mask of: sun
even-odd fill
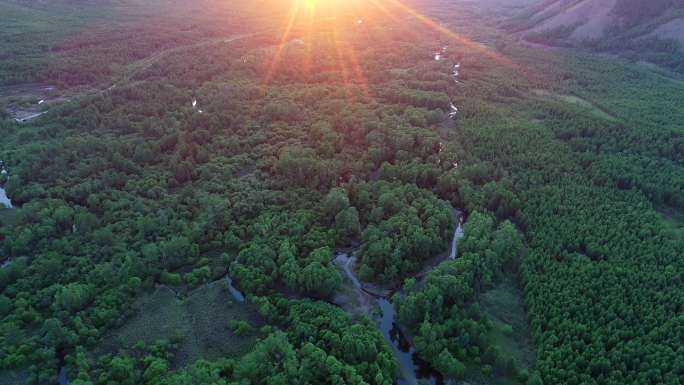
[[[334,16],[339,13],[343,13],[352,10],[363,12],[364,8],[369,7],[364,3],[368,0],[294,0],[294,7],[297,7],[311,15],[316,17],[325,16]]]
[[[299,4],[303,10],[310,12],[315,12],[316,9],[331,7],[329,6],[333,5],[337,6],[344,3],[344,0],[295,0],[301,3]]]
[[[389,25],[400,23],[404,20],[416,20],[426,28],[437,32],[443,40],[484,54],[501,64],[512,65],[509,59],[482,44],[474,42],[461,34],[452,31],[441,23],[422,14],[408,5],[405,0],[282,0],[287,4],[282,23],[278,28],[279,39],[262,82],[265,90],[277,72],[283,55],[293,35],[306,46],[306,52],[302,64],[305,69],[316,56],[312,42],[315,36],[329,36],[335,49],[336,59],[345,82],[361,86],[367,95],[369,89],[363,69],[363,62],[357,52],[360,48],[353,43],[355,37],[368,26],[372,28],[382,25]]]

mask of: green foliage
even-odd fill
[[[279,283],[293,290],[320,298],[327,298],[332,295],[341,282],[341,276],[332,264],[332,250],[327,246],[311,249],[315,245],[333,245],[330,232],[325,232],[314,222],[310,212],[300,212],[296,215],[278,214],[261,216],[253,229],[259,236],[242,249],[230,267],[230,273],[240,284],[243,289],[250,293],[263,294],[278,288]]]
[[[445,376],[451,379],[460,379],[464,377],[465,371],[465,366],[460,362],[445,348],[435,359],[434,364],[435,368],[441,373]]]
[[[241,336],[247,335],[253,333],[254,330],[250,324],[243,320],[230,320],[229,325],[234,331],[236,335]]]
[[[362,236],[364,243],[361,250],[360,277],[365,280],[377,279],[382,282],[388,283],[402,280],[420,267],[421,263],[445,250],[452,234],[453,226],[450,206],[430,192],[411,185],[400,185],[383,182],[355,186],[352,192],[352,201],[365,215],[361,220],[368,224]]]
[[[527,385],[543,385],[543,382],[539,374],[535,372],[535,373],[532,374],[527,382]]]
[[[54,301],[54,305],[57,309],[72,312],[76,312],[81,309],[91,301],[92,297],[92,287],[85,285],[76,283],[72,283],[58,289],[55,295]]]
[[[258,342],[253,350],[236,361],[217,362],[213,363],[199,361],[182,371],[165,376],[160,376],[163,384],[182,384],[188,381],[209,381],[206,383],[247,383],[256,384],[287,383],[321,383],[374,384],[381,385],[393,383],[397,369],[390,350],[384,343],[381,334],[371,325],[355,323],[339,309],[326,304],[297,301],[280,300],[277,305],[279,318],[288,327],[286,331],[276,330]]]
[[[454,21],[459,33],[478,43],[450,40],[443,60],[435,62],[429,54],[444,41],[419,20],[400,18],[402,25],[374,12],[359,25],[359,15],[336,14],[342,30],[334,32],[327,17],[315,22],[310,36],[296,25],[287,43],[272,31],[274,22],[288,16],[287,1],[259,10],[234,1],[218,7],[202,3],[125,2],[115,7],[127,17],[108,19],[111,4],[78,6],[62,2],[2,2],[2,31],[14,30],[1,45],[12,59],[0,63],[0,83],[49,80],[59,85],[66,99],[43,118],[20,126],[9,119],[0,120],[0,152],[12,175],[4,186],[17,207],[0,227],[1,259],[11,261],[0,269],[0,369],[29,376],[28,383],[53,383],[63,354],[72,384],[274,384],[278,383],[393,384],[398,373],[392,352],[372,323],[323,302],[337,295],[342,276],[331,262],[336,246],[361,243],[358,277],[367,282],[406,285],[396,298],[398,318],[421,358],[449,378],[476,376],[535,384],[678,384],[682,373],[681,280],[684,237],[653,208],[670,213],[675,224],[682,207],[682,84],[644,67],[578,53],[529,51],[486,25],[462,3],[421,2],[419,11]],[[487,302],[490,292],[504,277],[519,284],[525,293],[510,337],[516,338],[526,308],[539,357],[529,368],[501,342],[504,329]],[[418,272],[445,250],[453,234],[452,206],[466,208],[467,220],[457,259],[446,261],[425,276]],[[676,70],[682,59],[670,43],[655,41],[632,43],[614,40],[611,44],[654,57]],[[246,304],[233,301],[223,279],[226,273],[248,298]],[[460,84],[450,78],[453,63],[463,62]],[[460,110],[457,121],[444,119],[452,101]],[[64,38],[75,22],[89,32]],[[65,30],[52,34],[46,21]]]
[[[358,211],[355,207],[349,207],[339,212],[335,217],[335,230],[337,233],[340,240],[345,240],[354,239],[360,235],[361,231],[360,217]]]
[[[12,302],[10,298],[4,295],[0,295],[0,316],[4,316],[8,315],[13,308]]]
[[[322,203],[321,207],[325,216],[331,220],[336,217],[339,213],[348,208],[350,204],[349,199],[345,190],[340,188],[332,188],[325,197]]]
[[[465,225],[465,235],[459,243],[459,257],[455,260],[445,261],[429,273],[423,286],[412,290],[405,288],[406,294],[393,297],[398,307],[398,316],[401,323],[407,326],[414,335],[413,340],[418,353],[443,375],[456,380],[463,377],[465,370],[464,362],[476,361],[495,366],[498,371],[507,373],[516,372],[515,364],[503,363],[499,349],[489,335],[493,325],[481,311],[477,301],[477,295],[482,288],[491,285],[502,273],[505,265],[522,252],[522,241],[519,233],[507,220],[496,227],[492,216],[476,212],[471,214]]]
[[[663,327],[679,331],[677,318],[671,310],[680,298],[671,274],[682,269],[677,261],[683,250],[682,240],[663,227],[661,215],[654,210],[654,204],[675,204],[679,188],[680,151],[671,151],[681,145],[682,134],[675,122],[684,122],[682,114],[670,107],[681,91],[681,84],[639,66],[632,66],[612,58],[597,58],[582,54],[576,56],[560,52],[547,61],[538,56],[522,64],[559,78],[552,85],[529,81],[528,87],[550,89],[562,95],[577,95],[614,118],[608,119],[563,100],[525,100],[505,106],[490,106],[488,119],[466,118],[461,120],[462,133],[458,136],[478,162],[490,168],[490,180],[465,175],[473,191],[463,189],[467,206],[489,210],[486,200],[479,197],[477,192],[493,179],[510,189],[519,200],[518,213],[510,219],[524,232],[528,252],[521,257],[521,280],[531,328],[537,349],[536,373],[530,376],[531,381],[549,383],[679,383],[679,376],[670,364],[679,353],[667,347],[679,337],[652,334]],[[624,364],[625,357],[641,356],[638,363]],[[468,247],[465,238],[458,252]],[[624,311],[630,313],[628,317],[617,315]],[[668,181],[659,186],[654,180]],[[663,287],[673,288],[663,294]]]

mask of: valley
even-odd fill
[[[635,56],[628,53],[638,41],[603,38],[597,26],[617,14],[631,21],[623,36],[676,36],[677,4],[657,2],[635,15],[630,1],[369,0],[203,1],[191,4],[168,1],[57,0],[53,3],[0,0],[0,7],[23,17],[22,22],[0,22],[0,30],[18,34],[1,44],[12,52],[0,62],[0,156],[4,172],[0,181],[0,351],[0,384],[221,384],[454,384],[681,384],[684,373],[682,276],[684,269],[684,113],[679,48],[651,47]],[[579,35],[601,41],[589,46]]]

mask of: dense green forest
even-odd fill
[[[496,27],[496,15],[478,5],[443,0],[348,2],[326,1],[254,2],[124,2],[59,0],[53,3],[0,1],[0,9],[16,13],[13,23],[0,20],[5,55],[0,60],[0,157],[4,171],[0,183],[14,207],[0,210],[0,384],[76,384],[415,384],[419,383],[524,384],[684,384],[684,134],[683,83],[650,66],[586,52],[532,49]],[[415,382],[382,325],[388,313],[375,304],[380,292],[397,308],[393,334],[401,334],[423,370]],[[38,104],[47,97],[46,113],[26,122],[16,121],[16,111]],[[55,87],[48,96],[16,90],[26,83]],[[353,253],[358,263],[347,271],[334,261],[339,253]],[[445,257],[457,239],[456,258]],[[464,237],[454,236],[462,219]]]

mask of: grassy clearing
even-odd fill
[[[15,0],[0,0],[0,13],[3,17],[0,23],[0,34],[3,38],[0,42],[0,86],[32,82],[41,78],[47,67],[57,68],[54,64],[70,56],[64,44],[78,36],[81,42],[95,47],[94,42],[102,43],[101,36],[111,36],[113,40],[108,43],[113,44],[120,32],[128,27],[135,28],[139,22],[145,23],[156,17],[170,18],[187,21],[187,15],[212,15],[205,8],[207,3],[181,2],[171,2],[160,0],[83,1],[63,0],[19,2]],[[184,30],[195,26],[189,21],[184,25]],[[110,60],[103,62],[107,65],[115,64]],[[89,51],[86,55],[91,56],[95,53]],[[186,33],[182,30],[179,35]]]
[[[28,371],[24,370],[8,370],[0,372],[0,384],[5,385],[23,385],[28,383],[29,375]]]
[[[510,280],[506,280],[497,286],[483,293],[480,297],[480,304],[488,315],[494,321],[500,326],[496,336],[503,342],[502,347],[506,348],[507,353],[513,354],[519,363],[527,367],[533,367],[535,363],[535,355],[534,346],[528,324],[522,293],[515,283]],[[513,329],[511,335],[507,335],[500,330],[506,325],[510,325]]]
[[[0,208],[0,226],[13,226],[17,221],[18,211],[14,208]]]
[[[481,294],[480,301],[482,308],[495,325],[490,335],[494,345],[499,347],[502,356],[513,358],[518,367],[529,370],[535,367],[535,350],[528,323],[521,291],[513,281],[506,280],[495,287]],[[491,378],[482,376],[479,365],[468,370],[469,380],[475,383],[499,384],[503,385],[519,383],[508,376],[495,373]]]
[[[150,344],[161,339],[181,338],[175,362],[176,367],[181,367],[201,358],[211,359],[221,356],[238,356],[250,350],[255,342],[257,335],[237,336],[229,327],[229,320],[243,320],[258,328],[263,324],[255,309],[249,304],[238,303],[233,300],[225,281],[221,280],[203,286],[193,291],[185,298],[178,298],[173,290],[165,286],[159,286],[155,291],[140,299],[136,305],[139,311],[122,327],[114,332],[112,337],[105,339],[112,341],[112,345],[105,347],[106,350],[112,351],[118,348],[129,348],[141,341]]]
[[[684,212],[671,207],[663,206],[655,208],[662,216],[662,226],[670,232],[674,237],[678,237],[679,239],[684,240]]]
[[[595,116],[606,120],[615,121],[616,117],[603,110],[589,101],[574,95],[555,94],[546,90],[536,89],[538,90],[534,90],[534,95],[538,97],[549,98],[580,107],[587,110]]]
[[[32,80],[52,56],[50,52],[57,44],[69,35],[85,29],[90,23],[96,20],[105,20],[114,14],[112,7],[103,5],[75,7],[67,1],[56,1],[48,3],[38,3],[26,4],[13,1],[0,0],[0,11],[3,15],[3,21],[0,25],[0,35],[4,37],[0,45],[0,84],[20,83]]]

